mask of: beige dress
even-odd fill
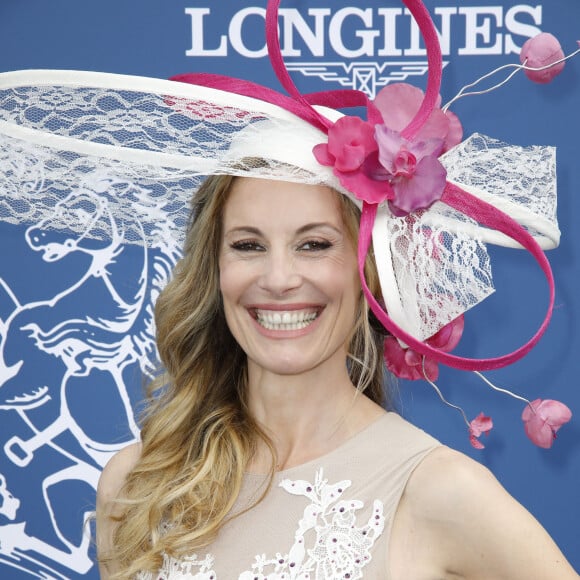
[[[221,531],[216,541],[200,553],[179,561],[166,556],[162,569],[156,574],[140,574],[138,580],[225,580],[388,579],[388,546],[393,517],[410,475],[427,453],[439,445],[437,441],[396,414],[387,413],[332,452],[315,460],[277,473],[272,486],[265,499],[254,508],[230,521]],[[237,514],[258,497],[263,488],[265,476],[247,473],[242,491],[234,509]]]

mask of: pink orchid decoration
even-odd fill
[[[526,434],[531,441],[538,446],[544,448],[550,448],[556,438],[556,434],[562,425],[570,421],[572,414],[570,409],[564,404],[555,400],[548,400],[536,399],[528,404],[522,413],[522,417]]]
[[[490,430],[493,428],[493,423],[491,417],[484,415],[482,411],[478,416],[469,423],[469,438],[472,446],[477,449],[482,449],[486,447],[479,441],[479,437],[483,434],[488,435]]]
[[[541,68],[557,62],[564,58],[564,53],[559,42],[552,34],[543,32],[525,42],[520,53],[520,62],[525,65],[534,68]],[[563,70],[565,63],[563,61],[543,70],[528,70],[524,69],[526,76],[532,81],[543,84],[548,83]]]
[[[342,117],[328,131],[328,142],[315,146],[313,152],[319,164],[331,167],[343,186],[364,202],[374,204],[389,201],[394,215],[405,215],[414,210],[426,208],[441,197],[446,183],[446,170],[437,158],[443,153],[460,142],[462,137],[462,127],[456,116],[439,108],[434,109],[427,121],[412,141],[403,138],[400,133],[411,121],[419,109],[423,99],[423,93],[420,89],[403,83],[389,85],[381,90],[374,101],[375,106],[381,115],[383,123],[375,126],[357,117]]]
[[[419,110],[424,97],[423,91],[415,86],[405,83],[394,83],[386,86],[375,97],[374,104],[380,112],[385,126],[394,131],[402,132]],[[416,136],[415,141],[427,141],[431,139],[443,139],[443,145],[441,153],[444,153],[462,141],[463,135],[463,128],[457,116],[448,110],[444,112],[441,108],[441,98],[439,97],[435,108]]]
[[[328,145],[322,144],[315,147],[316,154],[318,161],[323,160],[325,164],[332,164],[339,172],[350,172],[360,169],[368,155],[377,149],[377,145],[374,139],[374,130],[372,125],[357,117],[346,116],[339,119],[329,130],[329,138]]]
[[[424,361],[425,375],[423,374],[423,356],[409,348],[403,348],[395,337],[389,335],[384,342],[384,356],[388,370],[398,377],[403,379],[414,380],[424,379],[426,375],[429,380],[434,381],[438,379],[438,364],[435,360],[425,357]],[[458,344],[464,330],[464,315],[460,316],[442,328],[434,335],[426,340],[426,344],[445,352],[453,350]]]
[[[433,203],[441,198],[446,185],[447,171],[438,159],[443,149],[443,139],[433,139],[411,142],[406,140],[397,132],[389,129],[383,125],[377,125],[375,129],[376,140],[379,148],[379,154],[378,158],[384,174],[391,183],[394,191],[394,197],[391,202],[391,209],[396,216],[403,216],[414,210],[428,207]]]
[[[352,192],[361,200],[375,204],[394,197],[394,193],[389,183],[384,180],[378,181],[370,178],[363,169],[368,158],[377,152],[378,146],[374,138],[374,126],[358,117],[345,116],[339,119],[328,131],[328,143],[321,143],[314,147],[313,152],[314,156],[321,165],[333,167],[333,171],[345,188]]]

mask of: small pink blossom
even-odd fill
[[[483,434],[488,435],[490,430],[493,428],[493,423],[491,417],[484,415],[482,411],[478,416],[469,423],[469,438],[472,446],[477,449],[483,449],[485,446],[479,441],[479,437]]]
[[[432,381],[438,380],[438,362],[428,357],[424,357],[412,349],[408,348],[403,348],[395,337],[389,335],[384,342],[384,356],[388,370],[401,379],[416,380],[427,378]],[[426,340],[425,343],[444,352],[452,351],[458,344],[464,330],[464,315],[460,316],[442,328],[434,335]],[[425,374],[423,374],[423,357],[424,359]]]
[[[394,83],[386,86],[379,92],[373,102],[381,114],[385,126],[389,127],[392,131],[402,132],[415,116],[419,109],[424,98],[424,94],[422,90],[412,85],[405,83]],[[444,153],[462,141],[463,131],[461,124],[457,116],[449,111],[440,110],[441,99],[439,98],[435,108],[414,139],[418,141],[427,141],[431,139],[439,139],[443,141],[442,153]]]
[[[395,215],[404,215],[417,209],[427,208],[433,203],[441,198],[446,185],[447,171],[438,159],[444,143],[441,139],[430,139],[426,141],[407,141],[397,132],[390,129],[383,125],[377,125],[374,130],[379,150],[379,162],[392,186],[395,195],[391,203],[391,209]]]
[[[564,58],[564,53],[559,42],[552,34],[543,32],[527,40],[522,47],[520,54],[520,62],[525,65],[534,68],[539,68],[547,66]],[[565,63],[561,62],[543,70],[524,70],[527,77],[532,81],[543,84],[548,83],[563,70]]]
[[[323,165],[332,166],[339,172],[350,172],[360,169],[368,155],[377,149],[377,145],[374,139],[374,127],[369,123],[364,121],[358,117],[343,116],[328,130],[328,144],[319,144],[314,149],[314,154],[318,162]]]
[[[570,421],[572,414],[570,409],[564,404],[555,400],[548,400],[536,399],[527,405],[522,414],[522,418],[526,434],[531,441],[538,446],[544,448],[550,448],[556,438],[556,434],[562,425]]]
[[[377,204],[394,197],[394,193],[390,184],[384,179],[377,180],[367,174],[366,167],[369,157],[375,156],[378,149],[374,136],[374,126],[358,117],[345,116],[340,118],[328,131],[328,143],[317,144],[313,149],[314,156],[321,165],[333,167],[333,171],[345,188],[352,192],[360,199],[369,203]]]
[[[423,372],[422,356],[409,348],[403,348],[394,336],[387,336],[384,342],[384,356],[387,368],[391,372],[396,376],[403,379],[412,380],[419,380],[425,378]],[[437,362],[429,358],[425,358],[425,374],[429,380],[435,381],[438,376],[438,366]]]

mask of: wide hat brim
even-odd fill
[[[357,197],[343,187],[331,168],[318,164],[311,150],[328,139],[326,133],[283,107],[266,101],[210,87],[140,77],[76,71],[23,71],[0,74],[0,220],[32,227],[42,225],[62,232],[103,239],[115,237],[122,223],[124,241],[179,252],[187,226],[190,199],[207,175],[228,174],[330,186],[360,204]],[[391,317],[408,333],[423,341],[494,291],[485,242],[516,246],[506,235],[479,223],[439,201],[429,209],[403,218],[393,216],[386,203],[379,207],[373,237],[384,302]],[[560,235],[556,224],[555,157],[552,148],[539,147],[517,148],[475,134],[442,157],[450,181],[506,212],[527,228],[544,248],[556,246]],[[332,109],[317,106],[316,111],[332,124],[343,114]],[[532,170],[536,176],[531,187],[527,176]]]

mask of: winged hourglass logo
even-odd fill
[[[288,70],[298,72],[307,77],[317,77],[328,83],[337,83],[341,87],[359,90],[365,93],[372,99],[381,88],[392,82],[406,82],[410,77],[426,75],[428,68],[427,61],[391,61],[379,63],[375,62],[290,62],[286,65]],[[444,62],[444,66],[448,63]]]

